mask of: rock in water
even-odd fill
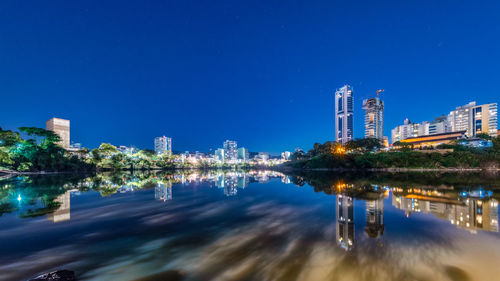
[[[55,271],[48,273],[43,274],[33,279],[30,279],[30,281],[74,281],[76,280],[74,272],[69,270],[57,270],[59,271]]]

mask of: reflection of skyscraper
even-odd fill
[[[336,236],[337,244],[341,247],[347,251],[351,250],[354,245],[354,218],[353,201],[352,197],[347,196],[342,194],[336,195]]]
[[[172,194],[172,182],[168,181],[166,183],[162,183],[158,182],[155,188],[155,199],[157,200],[161,200],[165,202],[173,199]]]
[[[61,222],[63,221],[70,220],[70,191],[67,191],[63,194],[58,196],[54,201],[54,202],[58,202],[60,205],[58,209],[52,213],[50,213],[46,215],[47,219],[55,223]]]
[[[365,201],[366,205],[366,224],[365,231],[369,237],[373,238],[377,238],[382,236],[384,231],[384,202],[383,198],[380,198],[376,200],[369,200]]]

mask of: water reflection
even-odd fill
[[[437,181],[433,184],[389,178],[351,177],[307,177],[268,171],[187,171],[178,173],[137,173],[103,174],[73,178],[61,177],[25,177],[0,180],[0,207],[4,216],[0,217],[0,247],[5,254],[0,262],[0,275],[9,280],[25,279],[38,273],[62,266],[76,270],[81,279],[118,280],[156,276],[159,280],[174,273],[189,280],[451,280],[458,275],[469,276],[463,280],[487,280],[499,271],[493,265],[500,261],[492,252],[499,251],[498,220],[498,193],[487,183],[460,185]]]

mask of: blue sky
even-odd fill
[[[51,1],[3,1],[0,5],[0,127],[10,129],[25,126],[43,127],[47,119],[55,116],[71,120],[71,139],[89,147],[96,147],[102,142],[152,148],[154,136],[172,136],[174,150],[207,150],[219,147],[225,139],[234,139],[251,150],[277,152],[301,147],[308,150],[314,142],[333,140],[333,92],[347,82],[355,88],[355,137],[363,137],[363,119],[362,100],[374,95],[377,89],[386,89],[382,96],[385,103],[385,135],[406,118],[420,122],[448,112],[455,107],[476,99],[477,103],[498,102],[500,95],[499,75],[500,71],[500,2],[495,1],[246,1]]]

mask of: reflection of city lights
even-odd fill
[[[20,202],[22,199],[20,193],[17,198],[18,201]]]

